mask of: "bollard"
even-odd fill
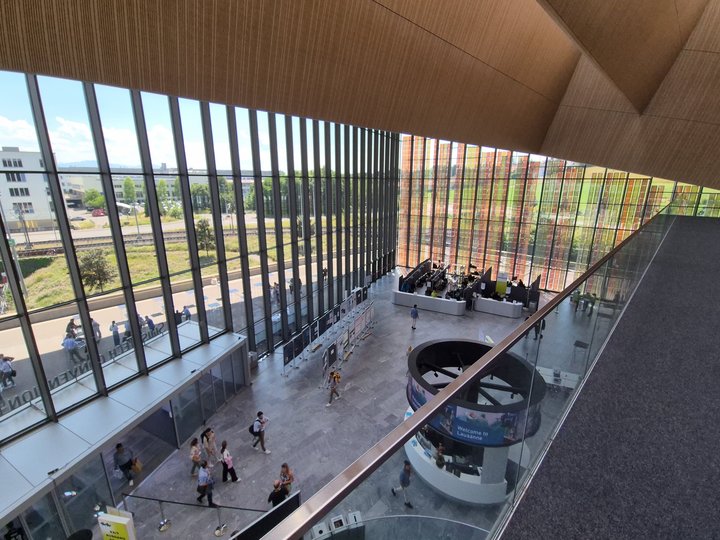
[[[227,528],[227,524],[221,522],[221,508],[219,507],[215,510],[217,511],[218,527],[217,526],[213,534],[217,537],[222,537],[226,532]]]
[[[161,520],[158,527],[159,532],[164,532],[168,530],[171,526],[171,521],[164,516],[163,503],[160,501],[158,501]]]

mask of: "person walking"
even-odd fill
[[[154,334],[156,326],[154,322],[150,317],[151,316],[146,316],[145,319],[145,324],[147,325],[148,331],[148,337],[152,337]]]
[[[265,444],[265,428],[269,418],[265,417],[262,411],[258,411],[257,416],[253,424],[253,433],[255,437],[252,447],[257,450],[258,443],[260,443],[260,447],[265,454],[269,454],[272,452],[266,449]]]
[[[115,321],[113,320],[108,330],[112,333],[114,345],[116,347],[120,345],[121,341],[120,339],[119,328]]]
[[[271,503],[274,508],[281,503],[286,499],[287,495],[286,491],[282,487],[281,480],[275,480],[273,484],[274,488],[268,497],[268,503]]]
[[[201,452],[199,443],[198,438],[193,438],[191,442],[190,453],[190,458],[192,463],[191,472],[192,477],[198,476],[196,471],[200,468],[201,462]]]
[[[340,373],[336,370],[332,370],[329,376],[330,388],[330,392],[329,401],[326,405],[326,407],[330,407],[334,396],[336,396],[340,400],[340,396],[337,390],[341,377]]]
[[[288,496],[290,494],[294,480],[294,476],[293,472],[289,467],[287,463],[283,463],[281,466],[280,476],[279,480],[282,487]]]
[[[191,313],[188,307],[187,306],[183,306],[182,315],[186,321],[189,321],[191,318]]]
[[[542,331],[545,329],[546,325],[545,319],[541,319],[543,320],[537,322],[534,326],[533,328],[534,332],[534,340],[538,340],[538,335],[542,340]]]
[[[7,388],[15,386],[14,377],[16,376],[16,372],[10,363],[15,358],[6,356],[4,354],[0,354],[0,374],[2,377],[1,384],[2,388]]]
[[[409,487],[411,478],[412,470],[411,463],[405,459],[403,468],[399,476],[400,486],[391,488],[392,496],[396,496],[397,491],[402,491],[403,493],[405,506],[411,509],[414,508],[408,498],[407,491]]]
[[[416,324],[417,320],[419,317],[419,313],[417,307],[416,303],[410,311],[410,315],[412,320],[412,330],[416,329]]]
[[[221,444],[221,450],[220,450],[223,469],[222,478],[222,482],[227,482],[228,474],[231,476],[232,482],[236,482],[240,481],[235,471],[233,463],[233,459],[227,447],[227,441],[223,440]]]
[[[196,500],[201,504],[207,495],[208,506],[214,508],[218,506],[213,501],[212,493],[213,493],[214,480],[206,460],[202,460],[198,477],[198,482],[197,491],[199,495]]]
[[[220,460],[217,450],[215,432],[209,427],[204,431],[202,433],[200,439],[203,445],[205,451],[205,455],[210,467],[212,468],[216,462]]]
[[[132,468],[135,458],[132,450],[126,448],[119,442],[116,446],[116,450],[114,456],[114,465],[116,469],[120,469],[127,480],[130,487],[134,485],[133,473]]]

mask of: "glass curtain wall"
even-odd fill
[[[603,255],[621,242],[675,198],[678,202],[673,211],[681,215],[720,216],[720,192],[708,188],[531,154],[469,145],[402,134],[397,151],[399,155],[398,192],[397,264],[412,268],[427,258],[453,265],[457,271],[492,268],[494,278],[503,273],[509,279],[516,276],[528,284],[540,276],[540,288],[559,292]]]
[[[270,352],[340,303],[352,289],[384,274],[395,257],[394,220],[399,137],[391,133],[64,79],[0,71],[3,99],[0,103],[0,258],[1,270],[0,320],[6,369],[0,387],[0,444],[99,395],[104,394],[228,330],[247,334],[251,351]]]

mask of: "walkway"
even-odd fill
[[[657,538],[719,538],[716,511],[720,508],[717,421],[720,416],[718,345],[720,290],[715,284],[720,256],[720,219],[681,217],[677,218],[573,408],[507,528],[502,540],[550,538],[607,538],[618,539]]]
[[[397,276],[390,274],[372,285],[369,297],[374,301],[376,325],[372,335],[361,342],[343,368],[340,392],[342,399],[326,408],[327,392],[318,388],[321,381],[321,367],[318,361],[301,362],[298,369],[291,369],[287,378],[281,376],[282,365],[281,352],[261,363],[254,375],[254,383],[225,405],[213,418],[212,424],[219,442],[227,438],[241,482],[237,484],[217,484],[214,501],[219,504],[268,510],[266,500],[282,463],[287,461],[295,471],[296,481],[294,488],[301,489],[305,500],[400,422],[407,407],[405,394],[406,352],[408,347],[436,337],[483,339],[488,336],[497,343],[522,321],[472,312],[465,317],[455,317],[422,311],[417,330],[412,332],[407,308],[394,306],[389,300],[389,293],[396,284]],[[171,532],[163,534],[156,530],[159,519],[157,504],[132,500],[129,508],[136,513],[136,524],[140,539],[167,538],[172,532],[198,538],[212,533],[217,524],[216,513],[206,507],[189,507],[165,506],[166,516],[173,521]],[[195,480],[189,476],[189,448],[186,444],[136,488],[136,494],[187,502],[195,502]],[[273,454],[265,455],[251,449],[248,428],[258,410],[263,410],[270,419],[267,430],[267,446]],[[257,513],[224,510],[222,518],[233,530],[257,518]],[[427,497],[436,497],[430,490]]]

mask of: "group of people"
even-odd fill
[[[216,436],[213,429],[208,427],[201,433],[200,438],[193,438],[190,445],[191,477],[197,477],[197,500],[200,504],[206,499],[210,507],[218,507],[213,501],[213,494],[215,481],[213,473],[215,465],[219,463],[222,467],[222,482],[225,483],[229,480],[234,483],[241,481],[235,470],[233,458],[229,450],[227,440],[222,440],[219,452],[217,448]],[[294,475],[287,463],[282,463],[279,478],[273,481],[273,489],[268,497],[268,501],[273,507],[278,505],[290,494],[294,480]],[[262,411],[258,411],[257,415],[250,428],[253,438],[252,449],[261,449],[266,455],[271,453],[265,446],[265,428],[269,420]]]
[[[180,325],[183,321],[187,321],[191,320],[191,314],[188,306],[183,306],[182,311],[175,310],[174,318],[176,325]]]
[[[128,320],[123,322],[122,336],[118,325],[114,319],[109,326],[109,330],[113,337],[113,343],[115,347],[120,345],[130,339],[132,334]],[[141,333],[147,331],[148,336],[152,336],[155,330],[156,325],[149,315],[144,317],[138,314],[138,323]]]

